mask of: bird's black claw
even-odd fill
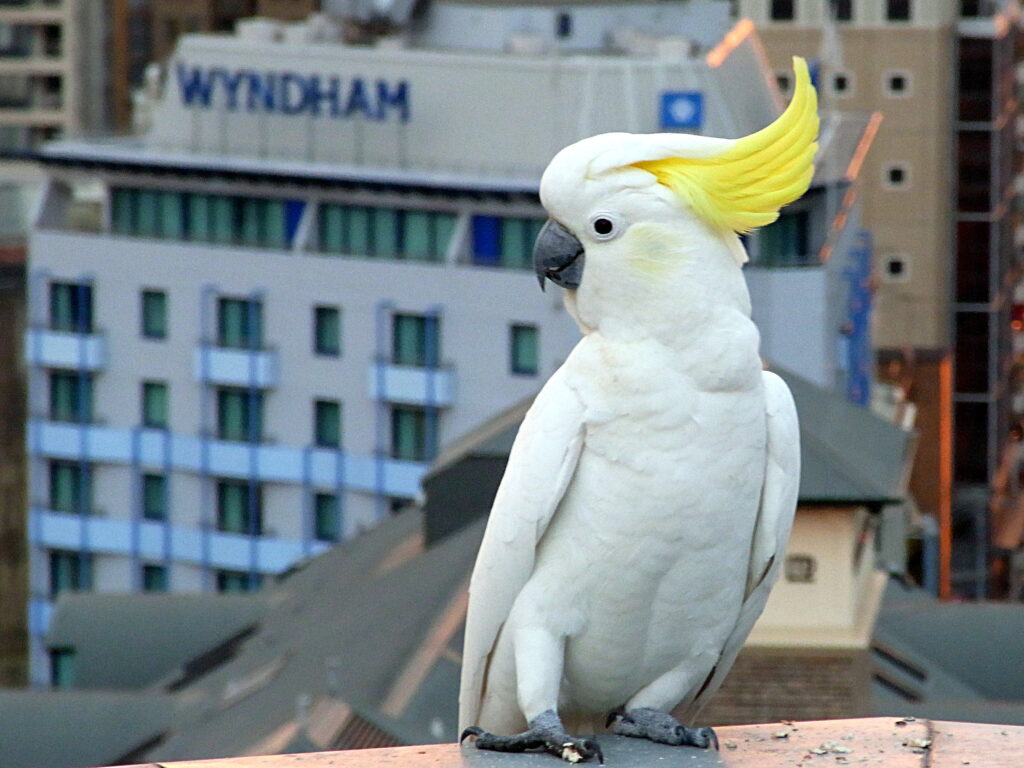
[[[466,738],[472,735],[472,736],[477,737],[484,733],[483,729],[477,726],[468,726],[462,733],[459,739],[460,744],[465,741]]]
[[[614,711],[608,714],[605,724],[605,727],[608,728],[612,726],[612,724],[624,719],[625,719],[625,715],[618,711]]]

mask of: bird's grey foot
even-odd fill
[[[616,712],[610,715],[608,722],[615,734],[639,738],[645,738],[655,742],[676,746],[683,745],[705,748],[712,746],[718,751],[719,745],[717,735],[710,727],[689,728],[682,725],[670,715],[650,708],[636,708],[624,714]]]
[[[520,752],[543,749],[571,763],[585,761],[596,756],[599,762],[603,764],[603,754],[595,740],[577,738],[567,734],[560,719],[554,710],[548,710],[530,721],[528,730],[522,733],[507,736],[490,733],[476,726],[471,726],[465,729],[460,738],[460,743],[470,736],[474,736],[477,749],[509,752]]]

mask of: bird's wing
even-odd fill
[[[766,370],[763,374],[767,417],[767,441],[765,478],[757,521],[752,542],[745,596],[737,621],[724,646],[718,662],[692,701],[681,710],[684,722],[692,721],[703,705],[707,703],[721,685],[763,609],[779,573],[790,534],[798,498],[800,470],[799,426],[795,405],[788,387],[780,377]]]
[[[579,395],[569,384],[567,370],[564,365],[548,381],[527,413],[513,445],[502,481],[497,492],[472,576],[464,643],[460,695],[460,730],[476,723],[481,705],[489,660],[499,632],[510,612],[514,601],[533,570],[536,547],[553,516],[574,473],[583,443],[585,409]]]

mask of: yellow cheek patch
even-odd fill
[[[652,277],[662,277],[678,266],[687,257],[679,247],[678,232],[674,235],[658,224],[640,222],[632,225],[622,237],[621,244],[625,259],[629,266],[637,271]]]
[[[796,80],[794,96],[788,107],[776,121],[760,131],[735,141],[729,149],[711,158],[692,158],[674,157],[635,163],[634,167],[648,171],[706,222],[716,228],[742,233],[775,221],[781,207],[799,198],[808,188],[812,179],[818,129],[817,98],[806,63],[802,58],[794,57]]]

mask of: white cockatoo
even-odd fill
[[[682,134],[602,134],[559,151],[543,175],[539,194],[550,217],[538,237],[534,257],[538,275],[567,289],[564,300],[584,336],[535,399],[515,440],[472,574],[461,678],[460,726],[479,748],[506,751],[546,749],[571,762],[602,755],[595,740],[572,735],[603,730],[669,744],[718,745],[713,730],[686,727],[667,713],[681,703],[688,721],[719,687],[767,600],[791,530],[799,483],[799,436],[795,405],[784,381],[762,367],[742,266],[747,257],[737,234],[775,221],[779,208],[804,194],[812,177],[818,125],[816,97],[804,60],[795,58],[796,92],[786,111],[769,127],[737,141]]]

